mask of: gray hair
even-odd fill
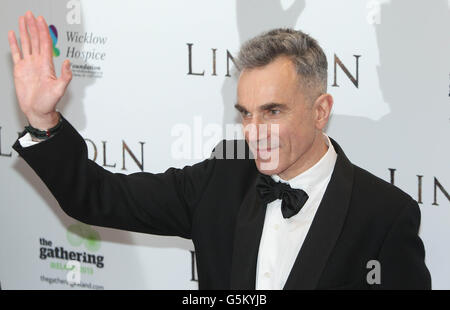
[[[294,64],[301,84],[308,93],[308,97],[313,100],[319,95],[327,92],[327,61],[326,56],[316,40],[301,31],[288,28],[277,28],[261,34],[249,40],[242,45],[235,63],[238,71],[265,66],[280,56],[288,56]]]

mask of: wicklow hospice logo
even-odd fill
[[[72,66],[73,75],[77,77],[88,78],[101,78],[103,75],[102,65],[106,58],[106,53],[105,51],[107,47],[108,37],[99,35],[91,32],[66,31],[67,39],[67,52],[65,53],[65,57],[70,59]]]
[[[58,33],[56,28],[54,25],[50,25],[49,28],[50,35],[52,40],[52,44],[53,48],[52,47],[54,57],[58,57],[60,55],[60,51],[56,46],[58,39]]]

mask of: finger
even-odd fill
[[[10,30],[12,31],[9,31],[8,36],[9,44],[12,56],[13,62],[14,64],[18,63],[21,59],[21,56],[14,31]]]
[[[24,57],[25,58],[29,56],[30,54],[30,45],[29,38],[25,23],[25,19],[22,15],[19,19],[19,28],[21,45],[22,49],[22,53]]]
[[[39,54],[40,49],[39,44],[39,36],[37,27],[36,22],[36,20],[31,11],[27,11],[26,16],[26,22],[29,32],[31,43],[31,54]]]
[[[52,60],[52,41],[50,36],[49,29],[45,20],[41,15],[37,19],[37,23],[39,35],[40,43],[40,51],[41,55],[42,55],[49,60]]]

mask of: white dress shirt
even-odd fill
[[[36,141],[33,141],[31,136],[30,133],[27,132],[24,136],[19,139],[19,142],[21,146],[25,148],[26,147],[34,145],[40,142]]]
[[[337,156],[336,152],[327,135],[323,135],[328,148],[326,154],[313,166],[299,175],[288,181],[283,180],[277,174],[271,177],[276,181],[287,183],[293,188],[303,189],[307,193],[309,197],[302,209],[295,215],[287,219],[283,218],[281,210],[281,200],[277,199],[267,205],[262,235],[260,243],[257,265],[256,282],[256,289],[265,289],[270,290],[283,288],[286,281],[307,234],[330,179],[333,171]],[[32,141],[30,134],[28,133],[18,140],[23,148],[34,145],[40,142]]]
[[[276,182],[280,181],[289,184],[292,188],[305,190],[309,197],[302,209],[295,215],[288,219],[283,218],[281,210],[281,200],[277,199],[267,205],[262,235],[260,243],[257,265],[256,280],[256,289],[269,290],[281,290],[284,286],[311,225],[315,215],[331,177],[337,157],[335,150],[327,135],[324,134],[324,138],[328,147],[326,154],[312,167],[288,181],[283,180],[277,175],[271,175]]]

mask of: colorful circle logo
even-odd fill
[[[56,46],[58,39],[58,33],[56,28],[54,25],[50,25],[49,28],[50,35],[52,40],[53,51],[53,55],[54,57],[58,57],[60,55],[60,51]]]

